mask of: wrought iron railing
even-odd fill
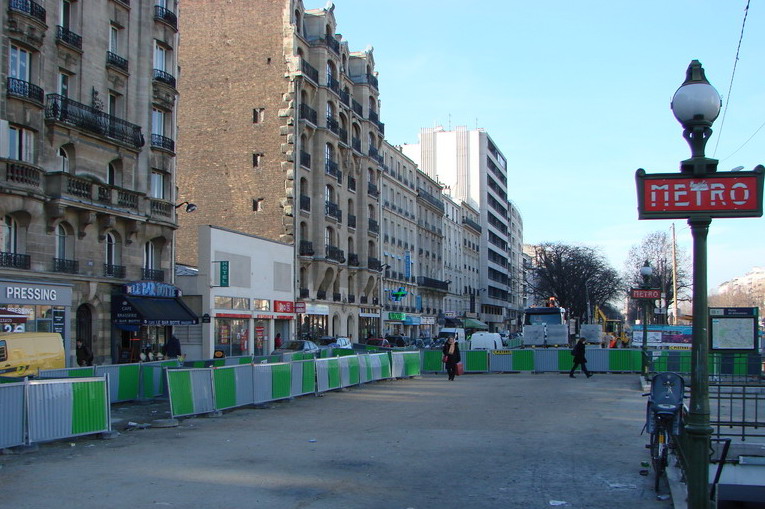
[[[53,258],[53,266],[52,271],[54,272],[76,274],[79,272],[79,266],[78,261],[59,258]]]
[[[153,69],[153,80],[164,83],[172,87],[172,88],[176,88],[176,80],[174,76],[169,73],[158,69]]]
[[[351,191],[356,191],[356,180],[354,176],[348,175],[347,186],[348,184],[348,190]]]
[[[367,264],[369,269],[375,271],[381,271],[382,269],[382,264],[380,260],[376,258],[372,257],[368,257],[368,264]]]
[[[302,210],[310,212],[311,210],[311,200],[310,196],[305,195],[301,195],[300,198],[300,210]]]
[[[301,240],[299,246],[299,255],[304,256],[312,256],[315,254],[312,242],[310,241]]]
[[[325,257],[330,260],[336,261],[341,263],[345,263],[344,251],[336,246],[328,245],[327,244],[325,252]]]
[[[469,218],[465,217],[463,217],[462,223],[466,225],[478,232],[481,233],[482,229],[481,225]]]
[[[56,40],[67,44],[80,50],[82,49],[82,37],[79,35],[64,27],[59,25],[57,28],[57,33]]]
[[[164,136],[157,134],[151,134],[151,146],[155,148],[160,148],[172,152],[175,150],[174,145],[174,140]]]
[[[315,83],[318,84],[319,80],[319,71],[304,59],[301,62],[301,72],[303,73],[310,79]]]
[[[26,81],[11,77],[7,77],[7,95],[32,100],[41,104],[44,102],[44,92],[42,88]]]
[[[299,111],[299,118],[304,119],[310,122],[315,125],[317,125],[317,112],[312,108],[306,104],[300,104]]]
[[[449,283],[439,280],[428,277],[422,276],[417,276],[417,284],[422,287],[430,288],[444,291],[448,291],[448,287]]]
[[[160,282],[164,281],[164,271],[156,269],[148,268],[144,267],[142,270],[142,280],[156,281]]]
[[[348,214],[347,221],[347,226],[350,228],[356,228],[356,216],[351,214]]]
[[[106,58],[106,64],[117,68],[125,72],[129,72],[129,67],[128,60],[110,51],[107,51]]]
[[[342,211],[338,204],[329,201],[325,201],[325,213],[328,217],[332,217],[338,221],[342,221]]]
[[[361,141],[359,138],[353,137],[352,140],[352,148],[358,152],[362,153]]]
[[[352,106],[352,110],[358,115],[363,117],[363,106],[358,102],[354,99],[351,100]]]
[[[371,218],[368,221],[368,226],[369,232],[377,234],[379,234],[379,223],[375,220]]]
[[[13,11],[24,13],[46,24],[46,10],[42,6],[31,0],[9,0],[9,9]]]
[[[338,182],[342,182],[342,172],[339,168],[338,162],[330,160],[325,160],[325,170],[326,174],[336,178]]]
[[[435,197],[422,188],[418,188],[418,197],[421,198],[426,202],[430,204],[442,212],[445,210],[444,202],[441,200]]]
[[[175,13],[161,6],[155,5],[154,14],[154,19],[162,22],[167,24],[173,28],[177,30],[177,17]]]
[[[359,266],[359,257],[357,253],[349,253],[348,258],[348,265],[351,266]]]
[[[9,252],[0,252],[0,266],[9,268],[24,269],[30,269],[31,263],[31,258],[29,255]]]
[[[307,168],[311,168],[311,154],[307,152],[301,150],[300,155],[300,164],[305,167]]]
[[[126,270],[125,266],[119,265],[108,264],[104,264],[104,277],[110,277],[124,279],[126,275]]]
[[[334,36],[330,34],[326,34],[324,38],[324,40],[327,45],[331,50],[337,54],[339,54],[340,44]]]
[[[85,131],[107,137],[137,148],[143,147],[144,142],[141,127],[106,113],[100,110],[75,101],[58,94],[48,94],[45,115],[47,120],[52,120],[76,127]]]
[[[374,197],[374,198],[378,198],[380,193],[378,188],[375,183],[369,182],[368,181],[368,186],[367,191],[368,195]]]

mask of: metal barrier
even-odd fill
[[[340,365],[338,358],[315,359],[317,381],[316,388],[316,392],[320,393],[335,389],[339,389],[341,386]]]
[[[421,375],[421,370],[420,366],[421,362],[421,355],[419,351],[395,351],[390,353],[391,361],[391,373],[393,378],[401,378]]]
[[[22,445],[25,443],[25,392],[26,382],[17,382],[15,383],[3,383],[0,387],[0,425],[0,449]]]
[[[314,359],[310,360],[295,361],[291,363],[291,396],[294,397],[302,395],[311,394],[316,392],[316,369]]]
[[[171,414],[174,417],[208,413],[215,411],[212,368],[179,368],[166,370],[166,375]]]
[[[212,380],[214,388],[214,405],[216,410],[220,410],[242,406],[250,404],[254,401],[254,374],[251,363],[246,365],[239,365],[216,368],[212,370]]]
[[[39,379],[64,378],[89,377],[96,376],[95,366],[88,366],[84,367],[80,367],[53,369],[39,370],[37,377]]]
[[[129,401],[133,401],[139,399],[140,379],[141,364],[119,364],[115,365],[111,365],[95,366],[95,376],[107,376],[109,383],[109,391],[111,403]]]

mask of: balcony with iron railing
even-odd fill
[[[107,51],[106,56],[106,65],[117,69],[128,74],[129,68],[128,60],[110,51]]]
[[[342,297],[341,293],[337,292],[334,292],[332,295],[332,300],[335,302],[340,302],[342,298]]]
[[[356,227],[356,216],[351,214],[348,214],[347,220],[347,224],[348,228],[351,228],[355,229]]]
[[[165,150],[170,152],[174,152],[174,140],[159,134],[151,134],[151,147],[160,149]]]
[[[11,77],[7,77],[7,96],[30,100],[41,105],[44,103],[44,92],[42,88],[26,81]]]
[[[360,265],[358,253],[349,253],[348,258],[348,265],[356,267]]]
[[[340,133],[339,132],[339,122],[330,116],[326,116],[326,127],[332,132],[336,134]]]
[[[162,6],[155,5],[154,12],[154,19],[157,21],[163,22],[175,30],[177,30],[177,17],[175,13]]]
[[[349,91],[345,90],[340,90],[339,93],[340,98],[341,102],[347,106],[350,104],[350,95]]]
[[[311,211],[311,200],[310,196],[304,195],[300,195],[299,205],[301,210],[309,212]]]
[[[348,190],[351,191],[355,192],[356,190],[356,180],[354,176],[348,175],[347,186],[348,184]]]
[[[46,9],[34,1],[28,0],[9,0],[8,6],[10,11],[17,12],[27,15],[45,24],[46,22]]]
[[[375,219],[369,218],[368,222],[368,226],[369,232],[375,234],[379,234],[380,229],[379,224]]]
[[[31,258],[29,255],[10,252],[0,252],[0,267],[29,270],[31,266]]]
[[[372,257],[368,257],[368,263],[367,265],[369,269],[374,271],[378,271],[378,272],[382,270],[382,264],[380,260],[376,258]]]
[[[448,291],[449,282],[438,280],[433,278],[422,276],[417,276],[417,282],[418,286],[442,291]]]
[[[304,59],[301,59],[301,72],[315,83],[318,84],[319,80],[319,71]]]
[[[359,300],[360,304],[367,304],[368,302],[368,298],[366,295],[362,295]]]
[[[347,298],[348,303],[355,303],[355,301],[356,299],[354,294],[349,294],[348,293]]]
[[[162,70],[158,69],[153,69],[153,80],[159,82],[163,83],[173,88],[176,88],[176,80],[174,76]]]
[[[79,271],[79,265],[77,260],[73,260],[58,258],[54,257],[52,271],[60,273],[77,274]]]
[[[309,289],[305,288],[300,288],[299,291],[299,297],[305,299],[305,298],[309,298],[310,292],[309,294]]]
[[[109,277],[123,279],[126,277],[126,270],[125,266],[119,265],[108,264],[104,264],[104,276]]]
[[[334,261],[341,263],[345,263],[346,260],[344,255],[344,251],[336,246],[327,245],[325,251],[325,255],[326,259]]]
[[[363,105],[354,99],[351,99],[351,104],[353,112],[362,117],[363,117]]]
[[[82,51],[82,37],[79,35],[64,27],[59,25],[57,28],[56,40],[76,49]]]
[[[66,125],[74,127],[86,132],[109,138],[137,149],[144,145],[144,141],[140,126],[131,123],[92,107],[75,101],[58,94],[48,94],[45,115],[46,120],[56,121]]]
[[[299,256],[313,256],[315,253],[312,242],[310,241],[301,240],[299,246]]]
[[[477,232],[480,233],[482,232],[482,226],[473,220],[467,217],[463,217],[462,221],[464,225],[465,225],[471,228]]]
[[[375,198],[379,198],[380,193],[378,188],[377,185],[371,182],[368,182],[367,193],[370,196]]]
[[[339,168],[338,162],[330,160],[325,160],[325,173],[335,178],[340,183],[342,183],[342,172]]]
[[[143,267],[142,270],[142,279],[151,281],[164,282],[164,271],[156,269]]]
[[[351,141],[352,148],[356,151],[360,153],[362,152],[361,140],[360,139],[356,137],[352,137],[352,143]]]
[[[327,293],[326,290],[317,290],[317,300],[325,300],[326,298]]]
[[[306,120],[314,125],[317,125],[317,120],[318,116],[316,110],[315,110],[306,104],[300,104],[299,111],[299,118]]]
[[[338,40],[334,36],[330,34],[325,34],[324,41],[328,48],[332,50],[334,53],[339,54],[340,48],[340,44]]]
[[[327,75],[326,77],[327,83],[327,87],[339,96],[340,94],[340,83],[335,77],[331,75]]]
[[[357,84],[368,84],[378,90],[378,78],[369,73],[364,74],[356,76],[350,76],[351,81]]]
[[[330,201],[325,201],[325,215],[329,217],[333,218],[339,222],[343,221],[342,220],[342,211],[338,205],[338,204],[334,203]]]
[[[435,197],[422,188],[418,188],[418,198],[422,198],[424,201],[437,209],[443,213],[445,209],[444,202],[441,200]]]

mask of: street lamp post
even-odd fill
[[[642,322],[642,331],[643,335],[642,340],[642,373],[644,380],[648,380],[648,359],[647,344],[648,332],[647,327],[648,307],[651,301],[648,299],[643,299],[642,302],[643,313]],[[639,271],[642,278],[642,288],[648,290],[650,287],[650,279],[653,273],[653,270],[647,259]]]
[[[687,457],[688,507],[703,509],[709,508],[709,448],[712,429],[709,423],[708,370],[707,239],[711,216],[706,214],[688,218],[693,240],[693,298],[691,388],[690,406],[685,427],[688,437]],[[691,148],[692,156],[681,163],[681,172],[691,174],[695,177],[704,177],[717,171],[717,160],[705,157],[705,146],[712,132],[711,126],[721,110],[721,96],[708,82],[700,62],[694,59],[688,68],[686,79],[676,92],[672,100],[671,109],[684,130],[683,135]]]

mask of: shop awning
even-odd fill
[[[130,296],[113,296],[112,311],[112,321],[115,326],[128,325],[167,326],[184,325],[193,325],[199,323],[198,317],[183,302],[180,298],[165,298]]]
[[[407,315],[403,322],[403,325],[420,325],[421,321],[420,317]]]
[[[467,328],[476,329],[483,329],[488,330],[489,326],[485,323],[479,320],[474,319],[470,318],[465,318],[463,322],[463,327],[467,329]]]

